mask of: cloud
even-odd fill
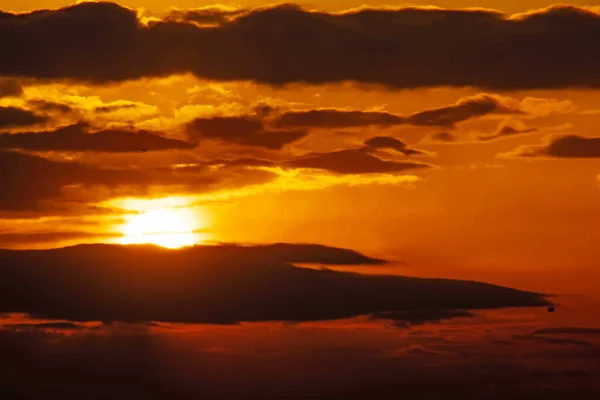
[[[115,196],[152,196],[183,193],[200,193],[233,187],[238,188],[251,184],[264,183],[274,178],[274,174],[264,171],[248,171],[243,173],[212,171],[180,171],[169,168],[156,167],[143,170],[135,168],[94,166],[75,162],[62,162],[49,160],[38,156],[11,151],[0,150],[0,170],[12,172],[2,179],[1,186],[2,193],[11,193],[7,196],[0,196],[0,210],[15,211],[48,211],[58,207],[67,207],[73,210],[74,205],[68,203],[69,200],[78,203],[93,203],[102,201]]]
[[[195,8],[191,10],[174,10],[169,13],[165,19],[169,21],[184,22],[191,22],[203,27],[209,27],[207,26],[217,27],[222,24],[230,21],[235,17],[244,13],[244,10],[229,8],[223,5],[215,6],[210,6]]]
[[[47,121],[46,117],[38,115],[34,112],[14,107],[0,107],[0,129],[19,127],[27,127],[43,123]]]
[[[426,357],[437,356],[441,356],[448,355],[449,353],[428,348],[424,347],[420,345],[414,345],[404,348],[396,349],[388,354],[388,356],[393,357],[418,356],[416,357],[422,356]]]
[[[111,3],[84,2],[70,7],[20,14],[4,13],[0,21],[1,75],[49,79],[63,78],[94,83],[106,83],[144,77],[158,77],[190,72],[203,79],[216,80],[249,80],[267,84],[308,83],[317,84],[348,81],[386,85],[395,88],[451,86],[470,86],[499,89],[544,89],[568,87],[600,87],[600,58],[597,45],[600,40],[600,15],[591,9],[562,5],[517,15],[482,9],[466,10],[409,7],[403,8],[366,8],[338,13],[307,11],[295,5],[283,5],[245,10],[235,17],[223,18],[228,12],[214,13],[209,18],[213,23],[208,28],[174,18],[140,20],[137,12]]]
[[[187,133],[192,140],[212,139],[227,143],[233,143],[250,146],[254,146],[277,150],[281,149],[286,145],[301,139],[309,133],[305,131],[294,130],[282,131],[270,130],[263,126],[263,122],[259,118],[252,116],[238,116],[236,117],[221,117],[199,118],[193,120],[186,125]]]
[[[276,244],[252,246],[246,247],[232,247],[233,251],[237,251],[241,254],[246,253],[247,258],[257,262],[262,261],[280,263],[290,262],[295,263],[307,263],[331,265],[379,265],[386,264],[385,260],[378,259],[366,256],[358,252],[352,250],[314,244],[298,244],[276,243]],[[219,250],[226,250],[228,246],[222,246]]]
[[[27,102],[28,105],[34,108],[39,111],[46,112],[54,112],[58,113],[65,114],[73,113],[75,111],[70,105],[39,99],[32,99]]]
[[[276,166],[274,167],[255,167],[250,169],[270,174],[271,180],[267,182],[230,189],[218,190],[200,195],[195,195],[196,201],[228,201],[232,199],[259,194],[298,191],[304,191],[323,190],[338,186],[353,187],[380,185],[397,185],[407,187],[411,187],[422,179],[414,175],[389,173],[349,174],[338,174],[313,169],[297,168],[284,168]]]
[[[505,126],[500,128],[497,132],[489,135],[482,135],[478,138],[483,141],[487,141],[505,137],[514,136],[520,134],[535,132],[538,130],[535,128],[531,128],[520,130],[516,128],[509,126]]]
[[[520,103],[514,99],[483,93],[477,95],[463,98],[454,104],[449,106],[422,111],[411,115],[407,118],[407,122],[414,125],[431,126],[438,126],[452,128],[455,124],[475,117],[479,117],[493,113],[500,114],[523,114],[524,112],[519,109]]]
[[[545,98],[525,97],[520,102],[519,108],[525,113],[537,117],[544,117],[557,114],[567,114],[575,112],[576,108],[572,101],[568,100],[561,100],[554,98]]]
[[[118,110],[136,108],[138,104],[132,103],[116,103],[118,104],[113,104],[102,106],[101,106],[94,108],[94,111],[98,113],[108,113],[113,112]]]
[[[87,326],[71,322],[44,322],[42,323],[17,323],[5,325],[2,327],[13,329],[38,329],[47,330],[45,329],[54,330],[60,330],[58,331],[67,330],[69,331],[74,330],[79,330],[86,329]]]
[[[333,109],[312,109],[314,110],[292,111],[286,112],[279,117],[276,122],[277,126],[285,128],[295,127],[312,128],[332,128],[355,127],[373,126],[386,127],[404,124],[406,120],[403,116],[393,114],[385,112],[366,111]]]
[[[362,149],[348,149],[324,153],[312,153],[283,163],[284,167],[319,169],[327,170],[334,173],[349,174],[384,173],[397,172],[418,169],[429,168],[430,165],[421,163],[389,161],[383,160],[373,155]]]
[[[553,327],[549,328],[545,328],[534,331],[532,334],[537,335],[558,334],[557,335],[567,334],[584,335],[600,335],[600,328],[573,327]]]
[[[436,132],[438,133],[433,133],[429,135],[428,136],[429,140],[449,143],[454,142],[457,140],[457,136],[451,133],[447,132]]]
[[[132,398],[186,400],[197,399],[238,400],[242,398],[279,399],[295,398],[320,400],[396,399],[398,392],[411,399],[455,398],[469,400],[481,398],[482,392],[491,400],[510,399],[561,400],[568,399],[596,399],[598,391],[598,363],[580,356],[570,361],[567,368],[564,360],[543,348],[529,345],[531,357],[515,357],[513,352],[491,353],[487,341],[471,336],[469,331],[453,340],[451,334],[436,336],[440,340],[447,339],[448,346],[441,348],[432,343],[371,324],[366,328],[328,322],[299,325],[285,324],[242,324],[238,326],[209,326],[169,325],[171,329],[135,324],[104,324],[95,330],[57,331],[48,330],[0,331],[0,367],[3,371],[0,398],[7,400],[21,398],[36,400],[51,398],[70,399],[106,399],[122,400]],[[343,372],[342,381],[331,378],[331,371]]]
[[[433,310],[457,310],[544,305],[548,303],[538,294],[483,283],[438,279],[424,279],[388,276],[378,276],[294,267],[290,262],[322,262],[343,264],[370,261],[354,252],[320,246],[288,246],[281,244],[256,248],[240,246],[200,246],[174,251],[151,246],[85,245],[52,250],[32,251],[0,250],[0,281],[5,289],[0,292],[0,312],[16,312],[36,315],[42,318],[76,321],[101,320],[225,323],[245,321],[304,321],[337,319],[388,311],[409,311],[419,321],[438,315]]]
[[[513,338],[520,340],[525,340],[550,344],[555,345],[569,345],[581,347],[592,347],[593,345],[590,341],[586,340],[579,339],[563,338],[555,338],[543,336],[529,335],[517,335]]]
[[[429,309],[413,311],[387,311],[374,313],[369,316],[373,319],[381,319],[389,321],[395,326],[403,328],[407,328],[413,325],[421,325],[430,322],[438,322],[446,319],[450,319],[460,317],[473,317],[472,313],[466,310],[459,310],[445,309]]]
[[[566,135],[551,138],[550,142],[546,145],[536,146],[521,146],[508,153],[499,154],[500,157],[538,157],[569,158],[600,158],[600,137],[586,137],[575,135]]]
[[[521,101],[512,98],[486,93],[481,93],[461,98],[455,103],[447,106],[428,109],[410,114],[402,115],[379,111],[367,111],[336,109],[332,108],[295,111],[289,111],[282,114],[275,121],[276,126],[286,128],[340,128],[374,126],[382,128],[400,125],[433,126],[452,128],[458,123],[491,114],[538,114],[542,108],[544,113],[556,107],[557,100],[549,99],[527,98]],[[560,109],[564,108],[561,102]]]
[[[536,132],[539,131],[535,128],[526,128],[524,123],[522,121],[514,119],[509,119],[502,122],[494,133],[485,135],[481,135],[477,138],[482,141],[488,141],[502,138],[506,137],[510,137],[526,133]]]
[[[556,138],[545,148],[540,149],[539,154],[553,157],[576,158],[600,158],[600,137],[585,137],[574,135],[569,135]]]
[[[380,149],[392,149],[397,151],[406,155],[421,155],[426,154],[422,151],[408,148],[405,143],[395,138],[387,136],[378,136],[369,139],[363,143],[367,148]]]
[[[22,88],[18,80],[9,78],[4,78],[0,77],[0,98],[9,97],[20,97],[23,92]]]
[[[61,193],[61,188],[66,185],[84,182],[88,184],[106,184],[113,185],[124,184],[147,183],[148,179],[139,171],[127,170],[118,170],[100,169],[86,166],[82,164],[52,161],[39,157],[15,152],[0,150],[0,170],[12,172],[2,179],[1,187],[3,193],[11,193],[0,197],[0,209],[17,210],[37,210],[42,200],[58,197]]]
[[[0,231],[0,247],[3,247],[15,245],[25,245],[41,243],[49,243],[53,244],[62,241],[75,239],[85,241],[91,239],[99,241],[109,238],[115,238],[116,234],[101,232],[73,231],[43,232],[6,232]]]
[[[304,138],[308,133],[307,129],[375,126],[384,127],[405,124],[452,127],[459,122],[493,113],[509,113],[522,114],[520,101],[510,98],[484,93],[459,99],[456,103],[445,107],[430,109],[404,116],[384,112],[334,109],[318,109],[283,111],[265,104],[260,104],[254,109],[252,114],[233,116],[217,116],[197,118],[187,123],[185,127],[190,140],[215,140],[226,143],[233,143],[270,149],[280,149],[284,146]],[[408,155],[426,154],[425,152],[406,148],[403,143],[392,138],[377,137],[365,144],[370,148],[391,148]]]
[[[169,164],[152,166],[141,169],[133,167],[107,167],[74,162],[56,161],[33,155],[14,151],[0,150],[0,169],[12,172],[3,179],[1,190],[11,196],[0,196],[0,211],[17,212],[63,212],[68,209],[79,210],[83,204],[97,204],[112,197],[184,195],[199,201],[225,200],[259,193],[301,190],[320,190],[339,185],[411,184],[420,180],[415,175],[400,175],[392,173],[411,168],[426,168],[428,164],[387,162],[367,154],[367,159],[376,161],[356,166],[342,164],[323,165],[323,172],[294,165],[295,158],[291,164],[256,158],[218,159],[183,165]],[[344,176],[333,173],[329,168],[346,172]],[[365,168],[382,172],[365,174]],[[350,156],[350,163],[358,158]],[[147,157],[140,151],[138,157]]]
[[[36,133],[10,133],[0,134],[0,147],[7,149],[18,149],[34,151],[73,151],[77,152],[84,151],[111,152],[138,152],[145,148],[150,151],[176,149],[190,149],[196,146],[192,144],[181,140],[168,138],[149,131],[128,129],[108,129],[92,132],[89,126],[85,124],[76,124],[59,128],[55,130]]]

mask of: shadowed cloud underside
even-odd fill
[[[193,11],[179,13],[174,17],[141,22],[135,11],[112,3],[86,3],[60,9],[21,14],[0,13],[0,75],[53,79],[62,78],[88,82],[102,83],[191,72],[201,78],[216,80],[246,80],[277,85],[292,83],[322,83],[348,81],[381,84],[397,88],[411,88],[441,86],[472,86],[503,89],[556,88],[577,86],[600,87],[600,16],[591,10],[572,6],[559,6],[519,15],[504,14],[489,10],[461,10],[425,8],[369,8],[340,13],[310,11],[291,5],[241,10],[229,20],[232,11],[215,12],[215,25],[207,27],[198,25]]]
[[[167,321],[173,322],[224,323],[277,320],[294,321],[327,320],[393,311],[406,312],[391,314],[390,318],[407,322],[466,315],[446,310],[457,310],[545,305],[542,295],[478,282],[438,279],[424,279],[388,276],[373,276],[296,267],[291,262],[306,262],[332,264],[377,264],[383,262],[350,251],[322,246],[277,244],[269,246],[248,247],[231,245],[201,246],[175,251],[161,249],[150,246],[88,245],[41,251],[16,251],[4,250],[0,252],[0,312],[21,312],[44,318],[83,320]]]

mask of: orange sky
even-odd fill
[[[302,2],[302,4],[315,8],[331,10],[343,10],[349,8],[358,7],[365,4],[376,6],[393,4],[394,6],[407,5],[433,5],[446,8],[485,7],[510,12],[520,12],[543,7],[558,3],[550,0],[528,0],[524,1],[508,0],[493,0],[483,3],[472,0],[451,0],[396,2],[389,2],[376,0],[367,2],[355,0],[350,1],[344,0],[330,0],[315,2]],[[129,7],[142,7],[149,10],[160,11],[171,8],[195,8],[214,4],[216,2],[191,0],[172,0],[168,1],[156,0],[123,0],[116,2]],[[14,11],[28,11],[38,9],[52,9],[77,3],[77,1],[53,0],[4,0],[2,9]],[[257,0],[246,0],[233,2],[223,1],[218,4],[246,7],[260,6],[278,2],[264,2]],[[564,3],[581,6],[593,5],[593,2],[573,0]]]
[[[156,131],[173,140],[188,140],[183,127],[198,119],[225,118],[254,114],[256,105],[267,104],[281,114],[322,108],[386,113],[415,122],[361,126],[315,126],[290,129],[290,135],[308,129],[309,133],[276,149],[241,142],[203,141],[198,147],[153,151],[106,152],[101,150],[29,149],[45,159],[104,169],[119,168],[144,172],[159,167],[171,172],[151,172],[142,189],[134,176],[116,188],[90,178],[90,183],[65,182],[60,192],[39,199],[61,206],[52,208],[6,205],[0,212],[0,247],[21,248],[46,247],[92,240],[119,241],[126,212],[143,212],[145,208],[131,199],[167,198],[164,208],[182,206],[194,214],[192,226],[210,240],[257,243],[307,242],[346,247],[407,263],[392,273],[482,280],[533,290],[593,293],[600,281],[597,269],[600,251],[600,164],[597,157],[549,156],[527,157],[518,154],[540,150],[561,134],[596,139],[600,106],[597,89],[560,87],[541,89],[421,87],[406,89],[347,83],[299,84],[277,87],[249,80],[209,80],[186,74],[96,84],[59,80],[48,82],[29,75],[27,80],[5,73],[7,80],[17,79],[22,90],[18,95],[0,96],[0,107],[25,109],[48,117],[41,123],[4,128],[5,135],[55,130],[84,120],[93,130],[131,129]],[[255,158],[279,163],[309,154],[361,148],[368,139],[379,136],[392,137],[423,153],[411,157],[390,149],[378,149],[374,154],[382,160],[428,164],[434,167],[397,172],[339,173],[329,170],[300,170],[266,166],[246,170],[224,169],[215,177],[207,173],[191,183],[183,172],[180,181],[174,167],[215,161]],[[449,108],[483,97],[494,99],[496,109],[459,119],[453,127],[417,122],[422,112]],[[131,0],[119,4],[155,11],[211,5],[189,0],[172,1],[169,5],[155,0]],[[5,0],[1,8],[6,11],[26,11],[68,5],[65,1]],[[548,1],[490,1],[484,6],[510,12],[520,12],[553,4]],[[363,2],[326,1],[307,5],[322,10],[339,10],[357,6]],[[479,4],[468,1],[412,2],[457,9]],[[449,132],[454,142],[435,141],[432,135]],[[69,111],[43,106],[39,101],[67,106]],[[238,7],[256,6],[260,2],[235,2]],[[11,191],[0,196],[17,196]]]
[[[0,399],[280,399],[496,398],[599,399],[600,387],[600,131],[600,7],[586,0],[557,4],[550,0],[434,0],[388,5],[382,0],[338,0],[277,4],[254,0],[215,3],[195,0],[121,0],[116,3],[55,0],[0,0]]]

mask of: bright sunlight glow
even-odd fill
[[[154,244],[168,248],[179,248],[194,245],[197,240],[189,221],[191,220],[183,212],[176,210],[159,209],[150,211],[134,216],[123,228],[123,233],[122,244]]]

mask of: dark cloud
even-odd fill
[[[532,335],[517,335],[513,338],[520,340],[525,340],[545,343],[555,345],[569,345],[581,347],[592,347],[593,344],[589,340],[566,338],[556,338],[544,336]]]
[[[14,107],[0,107],[0,129],[19,127],[27,127],[43,123],[47,121],[46,117],[38,115],[34,112]]]
[[[38,251],[20,251],[0,250],[0,311],[28,313],[43,318],[73,320],[104,320],[224,323],[277,320],[288,321],[329,320],[387,311],[422,311],[456,309],[460,310],[520,306],[539,306],[547,303],[541,295],[478,282],[366,275],[296,267],[284,261],[321,262],[340,264],[362,262],[368,257],[357,257],[356,253],[322,247],[280,245],[255,248],[239,246],[199,246],[175,252],[152,246],[84,245],[61,249]],[[424,313],[417,319],[426,319]]]
[[[81,330],[87,328],[83,325],[71,322],[45,322],[43,323],[16,323],[10,324],[3,326],[12,329],[40,329],[63,330]]]
[[[276,111],[278,110],[278,107],[268,104],[264,102],[259,102],[253,107],[253,111],[255,115],[261,118],[263,118],[267,117],[271,115]]]
[[[499,130],[499,134],[502,135],[512,135],[522,133],[536,132],[536,128],[522,129],[521,130],[510,126],[504,126]]]
[[[454,142],[457,140],[457,136],[451,133],[447,132],[436,132],[438,133],[433,133],[428,136],[431,139],[435,141],[445,142],[450,143],[450,142]]]
[[[18,80],[9,78],[4,78],[0,77],[0,98],[7,97],[20,97],[23,92],[22,88]]]
[[[385,112],[348,111],[336,109],[314,109],[316,110],[294,111],[290,111],[281,115],[276,122],[276,126],[287,128],[291,127],[318,128],[331,128],[354,127],[372,126],[387,127],[405,123],[405,118],[401,116]]]
[[[564,334],[589,335],[600,335],[600,328],[573,327],[553,327],[549,328],[545,328],[534,331],[532,334],[539,335],[555,334],[560,335]]]
[[[201,78],[221,80],[249,80],[276,85],[294,82],[318,84],[328,82],[353,81],[386,85],[396,88],[451,86],[471,86],[502,89],[528,89],[579,86],[600,87],[600,17],[594,12],[571,6],[558,6],[515,17],[494,11],[481,10],[450,10],[427,8],[378,9],[370,8],[341,13],[310,12],[293,5],[247,10],[229,22],[222,21],[227,12],[207,16],[196,13],[196,20],[208,19],[221,25],[203,28],[193,23],[173,18],[144,24],[138,21],[136,12],[110,3],[85,3],[57,10],[17,14],[4,13],[0,21],[0,46],[3,52],[0,63],[0,75],[51,79],[64,78],[100,83],[190,72]],[[187,21],[195,19],[188,14]]]
[[[584,137],[576,135],[567,135],[553,138],[549,144],[541,146],[523,146],[516,149],[508,154],[525,157],[533,157],[540,156],[562,158],[600,158],[600,137]]]
[[[234,143],[271,149],[280,149],[285,145],[300,140],[308,134],[307,129],[316,128],[344,128],[371,126],[386,127],[405,124],[452,127],[458,122],[492,113],[521,113],[518,104],[505,105],[506,99],[496,96],[483,93],[461,99],[453,105],[427,110],[404,116],[383,112],[352,111],[337,109],[319,109],[282,112],[266,104],[260,104],[255,107],[252,114],[238,116],[197,118],[186,125],[187,132],[191,140],[211,139],[227,143]],[[424,152],[407,148],[405,144],[391,137],[377,137],[364,144],[370,148],[387,148],[394,149],[407,155],[418,155]]]
[[[420,126],[438,126],[452,128],[457,123],[491,114],[523,114],[518,103],[506,104],[506,99],[491,94],[481,93],[476,95],[463,98],[451,105],[443,107],[429,109],[406,115],[399,115],[386,112],[366,111],[351,111],[340,109],[321,109],[298,111],[289,111],[282,114],[275,122],[276,126],[287,128],[339,128],[373,126],[377,126],[382,128],[405,124]]]
[[[74,151],[78,152],[85,151],[110,152],[139,152],[142,148],[150,151],[174,149],[187,149],[194,148],[193,144],[180,140],[168,138],[149,131],[128,129],[108,129],[92,132],[89,126],[82,124],[76,124],[50,131],[31,133],[0,134],[0,147],[7,149],[18,149],[34,151]]]
[[[28,105],[40,111],[47,112],[55,112],[64,114],[68,114],[74,112],[74,109],[70,106],[65,104],[59,103],[38,99],[28,100]]]
[[[499,114],[520,114],[524,112],[517,108],[503,104],[499,97],[483,93],[477,95],[461,99],[455,104],[444,107],[422,111],[411,115],[407,118],[406,122],[414,125],[452,127],[457,123],[476,117],[480,117],[486,115],[494,113]]]
[[[336,173],[349,174],[384,173],[399,172],[417,169],[429,168],[431,165],[412,162],[407,162],[387,161],[370,154],[367,150],[359,149],[349,149],[325,153],[314,153],[283,163],[284,167],[321,169]]]
[[[0,150],[0,170],[11,172],[5,174],[0,184],[3,194],[0,198],[0,209],[19,210],[34,210],[38,208],[41,200],[54,198],[60,195],[62,186],[79,183],[116,185],[125,184],[148,183],[148,178],[138,171],[128,170],[114,170],[93,168],[78,163],[56,162],[39,157],[15,152]]]
[[[546,147],[539,150],[539,154],[553,157],[576,158],[600,158],[600,137],[583,137],[575,135],[557,137]]]
[[[11,172],[4,175],[0,184],[0,216],[2,211],[27,215],[31,212],[49,211],[62,213],[68,209],[90,213],[91,207],[86,212],[82,208],[82,204],[90,204],[107,199],[116,193],[120,196],[148,196],[155,187],[170,194],[197,193],[207,193],[213,191],[238,189],[250,185],[258,185],[266,183],[276,178],[278,174],[262,169],[244,167],[270,166],[267,160],[253,159],[240,159],[211,161],[183,167],[176,165],[159,165],[142,169],[134,167],[114,167],[91,165],[75,162],[54,161],[35,155],[14,151],[0,150],[0,170]],[[141,151],[139,157],[145,157]],[[212,165],[218,168],[208,168]]]
[[[501,126],[495,133],[487,135],[479,135],[479,139],[483,141],[487,141],[501,138],[506,137],[513,136],[526,133],[537,132],[537,128],[519,129],[512,126]]]
[[[435,350],[418,345],[414,345],[409,347],[405,348],[398,349],[391,353],[390,355],[394,357],[401,356],[403,357],[408,356],[416,356],[418,357],[423,356],[427,357],[428,356],[442,356],[446,354],[446,353]]]
[[[100,241],[120,235],[115,234],[98,232],[76,231],[52,232],[28,232],[24,233],[14,232],[4,232],[0,231],[0,247],[10,246],[17,244],[48,243],[55,243],[59,241],[78,239],[79,240],[94,239]]]
[[[264,259],[269,262],[280,262],[307,263],[331,265],[377,265],[386,264],[385,260],[378,259],[366,256],[358,252],[352,250],[327,246],[312,244],[296,244],[279,243],[269,245],[245,247],[234,247],[235,251],[242,253],[246,253],[248,258],[254,261],[258,261]],[[221,247],[219,250],[225,249],[225,247]]]
[[[115,105],[110,105],[97,107],[93,110],[96,112],[101,113],[107,113],[112,112],[123,109],[127,109],[136,108],[136,104],[113,104]]]
[[[422,151],[408,148],[405,143],[395,138],[387,136],[379,136],[368,139],[363,144],[369,148],[380,149],[392,149],[397,151],[406,155],[420,155],[424,154]]]
[[[429,310],[405,311],[387,311],[374,313],[369,316],[373,319],[382,319],[392,322],[396,327],[407,328],[413,325],[421,325],[430,322],[438,322],[446,319],[450,319],[460,317],[473,317],[472,313],[466,310],[440,309],[433,309]]]
[[[186,127],[189,137],[194,140],[209,139],[216,140],[227,143],[234,143],[243,145],[261,147],[269,149],[280,149],[287,144],[292,143],[302,138],[308,134],[304,131],[294,130],[283,131],[270,130],[264,126],[262,120],[253,116],[239,116],[237,117],[222,117],[200,118],[194,120],[188,123]]]
[[[0,210],[19,211],[39,211],[51,207],[50,201],[54,203],[69,197],[71,192],[75,195],[81,190],[83,194],[81,198],[85,203],[104,200],[115,190],[119,190],[121,195],[146,195],[149,188],[159,185],[166,190],[170,188],[182,191],[203,192],[220,188],[238,187],[257,182],[263,183],[273,178],[263,170],[259,177],[252,174],[223,174],[218,171],[207,173],[167,170],[157,168],[142,170],[131,168],[115,168],[91,166],[75,162],[59,162],[24,153],[0,150],[0,170],[11,172],[4,175],[1,182]],[[64,192],[67,186],[71,187],[72,191]],[[85,194],[88,188],[90,194]]]

